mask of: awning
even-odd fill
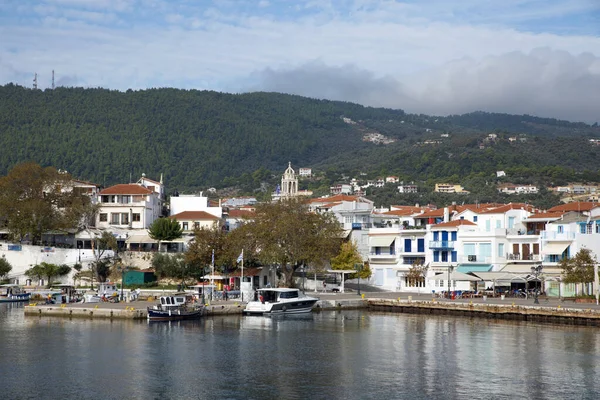
[[[474,274],[481,279],[478,280],[501,282],[499,281],[512,282],[525,282],[526,279],[514,274],[503,272],[497,271],[499,272],[474,272]]]
[[[126,243],[157,243],[157,240],[155,240],[151,238],[147,235],[134,235],[129,237],[126,241]]]
[[[567,248],[571,244],[570,240],[569,242],[553,242],[545,245],[542,249],[542,253],[546,255],[561,255]]]
[[[458,266],[457,271],[460,272],[464,273],[475,272],[488,272],[493,268],[492,264],[462,264]]]
[[[226,279],[226,277],[219,275],[206,275],[202,277],[202,279],[211,280],[219,280]]]
[[[520,274],[526,274],[531,273],[531,267],[540,264],[539,262],[537,263],[532,263],[512,264],[508,264],[503,267],[501,271],[501,272],[505,273]]]
[[[372,236],[374,237],[370,237],[369,243],[371,247],[389,247],[395,239],[397,237],[393,236]]]
[[[453,271],[450,275],[450,280],[461,281],[478,281],[482,280],[477,277],[460,272],[456,271]],[[442,273],[437,273],[435,276],[436,279],[448,279],[448,273],[440,272]]]

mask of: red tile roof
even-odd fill
[[[153,191],[142,186],[135,184],[119,184],[112,186],[103,190],[98,194],[102,195],[145,195],[154,193]]]
[[[190,220],[218,220],[219,218],[211,214],[204,211],[185,211],[168,217],[179,221]]]
[[[432,226],[432,228],[455,227],[456,227],[464,225],[476,226],[477,224],[467,220],[463,220],[459,219],[460,220],[455,220],[447,222],[443,222]]]
[[[559,218],[565,213],[561,212],[545,212],[547,213],[542,213],[534,214],[530,215],[527,219],[548,219]]]
[[[252,217],[256,214],[255,213],[249,210],[232,209],[228,212],[229,217],[237,218]]]
[[[342,201],[359,201],[359,197],[357,196],[353,196],[340,194],[338,195],[321,198],[316,198],[310,199],[310,203],[322,203],[326,202],[328,203]]]

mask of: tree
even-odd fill
[[[73,268],[76,272],[73,277],[74,283],[75,285],[76,281],[81,281],[81,276],[82,278],[81,272],[83,268],[83,265],[79,263],[77,263],[73,265]]]
[[[34,278],[40,280],[46,277],[47,287],[51,287],[53,282],[54,278],[61,276],[67,275],[71,272],[71,267],[64,265],[60,265],[43,262],[25,271],[25,275],[31,278]]]
[[[200,269],[196,268],[187,262],[184,254],[180,253],[172,255],[159,253],[155,253],[152,260],[152,266],[155,270],[156,275],[159,279],[166,278],[172,278],[181,281],[182,285],[185,285],[187,280],[190,278],[200,279],[202,273]]]
[[[103,257],[107,250],[111,250],[115,253],[118,249],[118,243],[114,235],[111,232],[105,231],[100,236],[95,238],[92,243],[94,248],[93,253],[95,260],[94,262],[90,263],[90,268],[92,279],[91,287],[93,290],[93,278],[96,277],[99,282],[105,282],[110,274],[110,262]]]
[[[241,230],[238,234],[245,241],[255,245],[254,253],[247,255],[254,257],[264,265],[278,264],[287,286],[294,286],[293,275],[296,270],[304,265],[324,265],[339,251],[342,229],[336,218],[331,213],[319,214],[310,212],[305,202],[298,199],[290,199],[272,203],[267,203],[257,206],[254,219],[236,230]],[[245,249],[245,256],[251,249]]]
[[[341,244],[339,254],[330,260],[332,269],[343,270],[355,269],[356,264],[362,264],[362,268],[359,274],[354,274],[350,276],[350,280],[356,278],[360,275],[360,278],[367,279],[371,276],[371,272],[368,263],[364,263],[355,242],[351,241],[346,241]]]
[[[169,241],[183,237],[183,230],[179,223],[176,219],[166,218],[159,218],[153,222],[150,226],[148,230],[149,236],[153,239],[158,241],[158,247],[160,252],[160,241]]]
[[[234,265],[232,260],[235,259],[230,248],[231,241],[226,233],[217,222],[210,228],[203,227],[195,229],[193,239],[189,244],[188,249],[185,254],[185,262],[202,276],[212,264],[213,253],[214,251],[214,260],[215,266],[223,266]]]
[[[12,269],[12,265],[3,257],[1,258],[0,259],[0,280],[4,279],[10,272]]]
[[[563,282],[567,283],[584,284],[584,294],[588,292],[586,289],[588,285],[585,285],[594,281],[594,266],[596,262],[596,258],[588,248],[582,248],[576,253],[574,257],[564,258],[559,262],[559,266],[563,271]]]
[[[49,230],[61,230],[79,227],[83,217],[93,211],[95,206],[91,205],[90,197],[73,190],[73,182],[70,175],[51,167],[44,168],[34,162],[16,165],[6,176],[0,178],[0,213],[3,217],[7,228],[12,239],[21,241],[28,235],[33,243],[39,242],[43,233]]]

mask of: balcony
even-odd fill
[[[429,247],[430,249],[441,250],[453,250],[454,248],[454,241],[430,241],[429,243]]]
[[[395,252],[389,253],[391,252],[384,252],[378,253],[374,252],[370,252],[369,254],[369,258],[370,262],[376,263],[387,262],[394,262],[396,261],[398,257],[396,253]]]
[[[519,253],[508,253],[505,258],[509,261],[541,261],[541,255],[537,254],[531,254],[523,256]]]
[[[570,241],[575,239],[576,233],[574,232],[562,232],[562,233],[551,231],[542,231],[541,234],[541,238],[544,240]]]

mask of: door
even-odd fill
[[[383,284],[384,278],[384,273],[383,269],[375,269],[375,285],[380,286],[384,285]]]
[[[540,254],[539,251],[539,245],[538,243],[534,243],[533,246],[533,253],[534,255],[538,255]]]
[[[518,254],[520,253],[519,246],[519,244],[513,244],[513,252],[512,250],[513,255]]]
[[[523,244],[522,247],[523,256],[522,259],[524,260],[528,260],[529,258],[530,253],[530,249],[529,244]]]

